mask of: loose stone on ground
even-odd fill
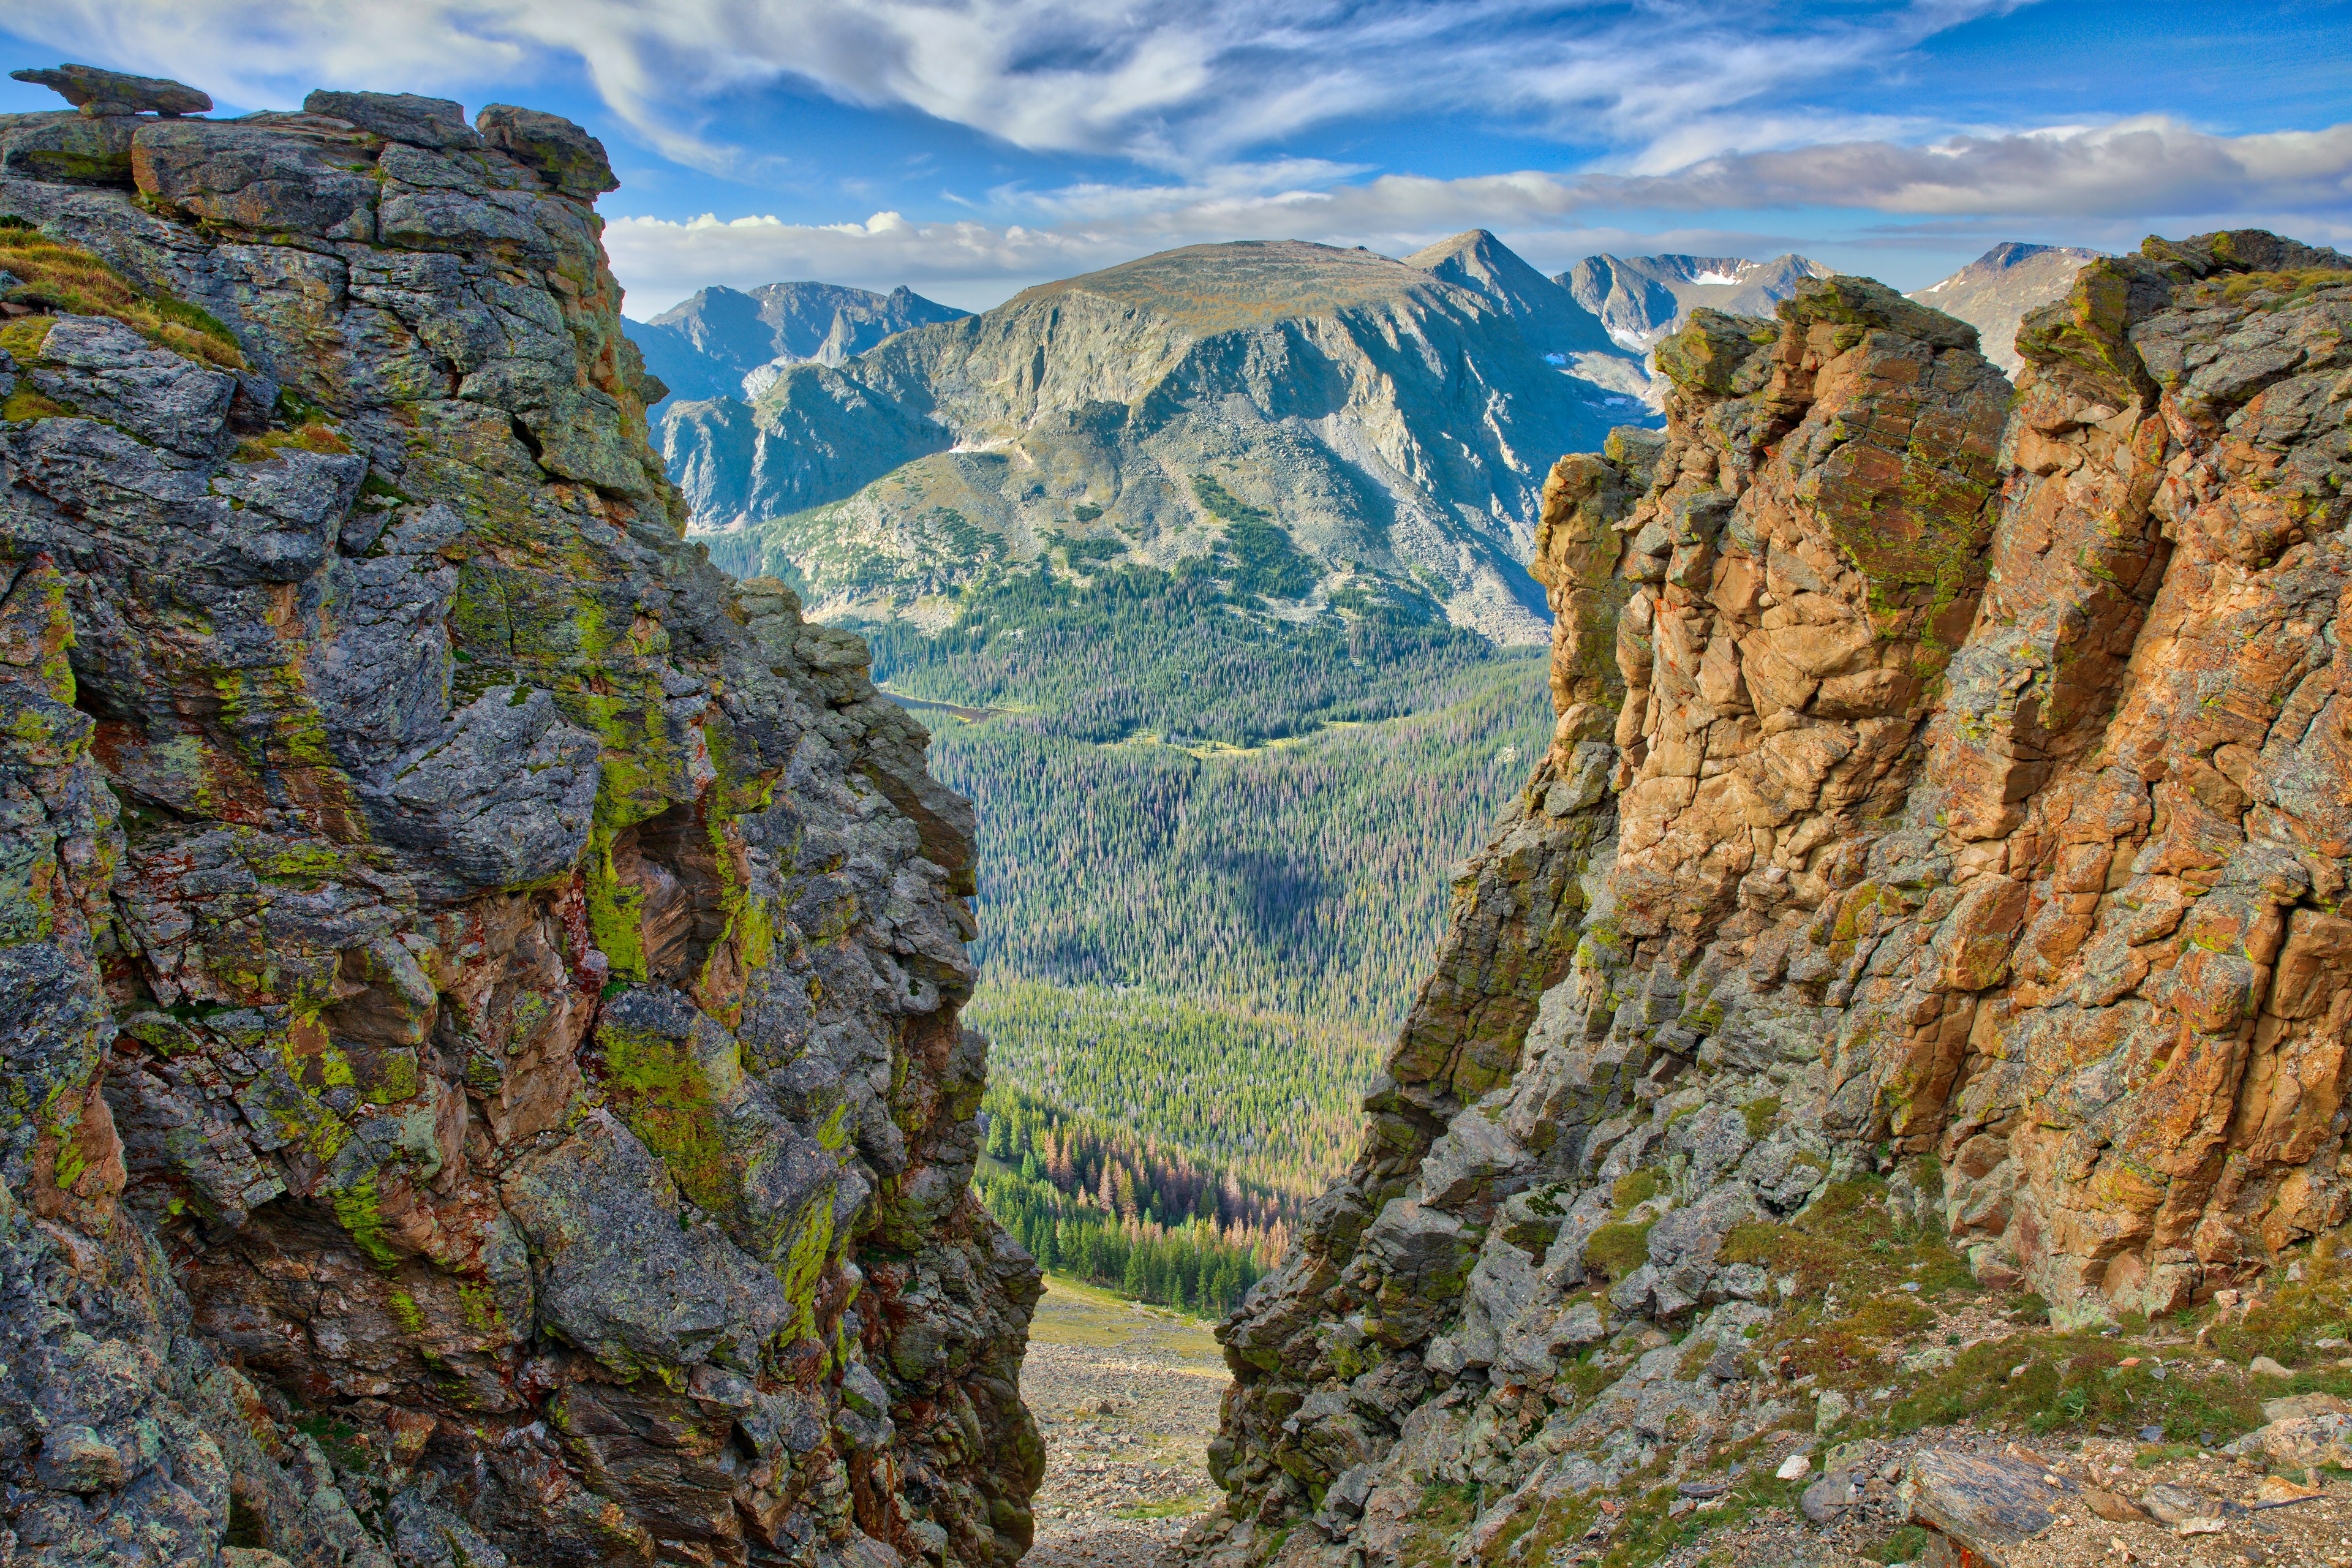
[[[1223,1501],[1207,1473],[1205,1453],[1229,1373],[1204,1324],[1173,1312],[1142,1306],[1055,1278],[1036,1310],[1021,1390],[1040,1428],[1048,1455],[1045,1481],[1033,1500],[1036,1542],[1023,1562],[1031,1568],[1143,1568],[1176,1542],[1195,1516]]]

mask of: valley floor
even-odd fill
[[[1045,1436],[1048,1468],[1035,1499],[1036,1544],[1023,1560],[1027,1568],[1148,1568],[1202,1510],[1222,1505],[1223,1496],[1208,1479],[1205,1454],[1229,1374],[1205,1322],[1050,1276],[1033,1323],[1021,1390]]]

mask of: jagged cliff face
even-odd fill
[[[1482,290],[1486,274],[1452,279],[1368,252],[1288,241],[1192,247],[1032,289],[978,317],[905,333],[840,367],[792,366],[750,407],[721,402],[671,406],[659,438],[700,528],[760,524],[763,563],[795,574],[823,612],[890,615],[1077,541],[1076,558],[1169,567],[1219,551],[1228,525],[1202,496],[1202,477],[1270,520],[1301,558],[1307,577],[1289,596],[1319,609],[1336,591],[1439,602],[1452,618],[1505,642],[1542,639],[1541,593],[1524,569],[1549,455],[1643,412],[1633,398],[1563,372],[1531,347],[1511,309]]]
[[[2015,395],[1963,325],[1858,279],[1807,283],[1767,321],[1701,311],[1658,352],[1674,388],[1664,440],[1622,431],[1605,455],[1563,459],[1548,489],[1538,562],[1554,606],[1557,740],[1495,841],[1457,883],[1454,929],[1372,1093],[1364,1152],[1349,1181],[1320,1201],[1296,1257],[1221,1329],[1236,1377],[1213,1460],[1239,1518],[1265,1527],[1312,1514],[1286,1556],[1394,1549],[1431,1481],[1478,1482],[1506,1515],[1630,1475],[1667,1446],[1747,1435],[1770,1420],[1737,1376],[1625,1331],[1664,1324],[1727,1345],[1769,1316],[1765,1271],[1720,1257],[1733,1226],[1790,1214],[1847,1173],[1893,1173],[1893,1201],[1941,1225],[1983,1281],[2030,1284],[2061,1321],[2184,1309],[2346,1222],[2341,1068],[2352,1002],[2352,925],[2339,912],[2352,847],[2352,734],[2339,627],[2352,578],[2347,513],[2352,263],[2262,233],[2166,244],[2084,268],[2066,300],[2026,318]],[[1623,1215],[1612,1185],[1635,1171],[1664,1172],[1643,1256],[1591,1279],[1586,1244]],[[1621,1349],[1600,1389],[1570,1361],[1605,1340]],[[1238,1526],[1229,1550],[1261,1556],[1284,1538]]]
[[[0,122],[0,707],[1,870],[0,1456],[12,1549],[39,1561],[210,1563],[224,1539],[306,1563],[1008,1561],[1023,1548],[1041,1453],[1013,1386],[1036,1273],[969,1195],[983,1048],[955,1019],[968,985],[969,808],[923,773],[924,733],[867,685],[857,639],[805,623],[778,584],[732,585],[679,537],[684,513],[643,436],[645,394],[591,204],[612,182],[600,147],[570,123],[528,110],[347,93],[229,123],[154,117],[135,81],[89,111]]]

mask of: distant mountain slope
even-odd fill
[[[1788,297],[1803,279],[1830,276],[1832,268],[1790,253],[1764,262],[1734,258],[1675,255],[1627,258],[1597,255],[1584,259],[1554,280],[1566,287],[1577,304],[1598,320],[1616,344],[1642,353],[1685,321],[1691,310],[1702,305],[1734,314],[1770,317],[1774,302]]]
[[[839,364],[791,364],[751,402],[674,403],[660,417],[659,445],[705,531],[761,526],[756,537],[714,540],[714,556],[737,572],[771,571],[800,585],[816,614],[944,619],[952,610],[940,595],[1046,558],[1080,575],[1114,562],[1217,579],[1248,609],[1268,601],[1288,616],[1384,605],[1407,616],[1439,615],[1507,643],[1544,637],[1543,598],[1524,568],[1543,477],[1559,452],[1598,447],[1611,426],[1649,420],[1639,402],[1544,355],[1595,354],[1629,378],[1639,372],[1572,315],[1573,300],[1489,237],[1472,234],[1407,264],[1367,252],[1292,241],[1192,247],[1031,289],[982,315],[910,331]]]
[[[1979,328],[1984,354],[2014,378],[2022,363],[2014,347],[2015,333],[2025,312],[2062,297],[2071,289],[2077,269],[2105,253],[2088,249],[2004,242],[1940,282],[1908,295],[1913,300],[1957,317]]]
[[[814,362],[836,365],[904,330],[957,320],[969,313],[926,299],[901,286],[887,295],[844,286],[802,281],[770,283],[748,293],[721,286],[707,288],[647,322],[625,322],[625,331],[638,344],[649,370],[663,379],[677,400],[745,396],[757,392],[764,381],[745,387],[747,374],[771,378],[777,363]]]
[[[1593,314],[1580,306],[1567,287],[1533,268],[1485,229],[1463,233],[1405,258],[1404,265],[1424,270],[1444,280],[1479,292],[1502,306],[1537,353],[1568,357],[1589,353],[1622,353]]]
[[[1490,232],[1481,229],[1460,234],[1406,258],[1405,265],[1422,268],[1442,279],[1486,295],[1507,312],[1530,345],[1558,369],[1614,393],[1655,407],[1651,378],[1641,358],[1629,355],[1560,279],[1546,277],[1508,249]]]

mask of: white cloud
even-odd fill
[[[1079,186],[1040,195],[1002,194],[1040,221],[1029,225],[914,224],[890,212],[862,225],[802,226],[773,219],[614,220],[605,237],[635,312],[657,310],[707,282],[750,285],[801,276],[886,288],[902,280],[956,304],[992,304],[1015,288],[1180,245],[1247,237],[1295,237],[1367,246],[1394,256],[1469,226],[1515,232],[1515,243],[1552,268],[1624,241],[1626,231],[1586,226],[1603,215],[1748,212],[1827,207],[1955,218],[2060,221],[2091,239],[2175,218],[2184,226],[2262,221],[2322,242],[2341,237],[2352,201],[2352,123],[2315,132],[2221,137],[2160,117],[2103,125],[1957,139],[1922,147],[1859,141],[1711,159],[1666,174],[1562,174],[1529,172],[1447,179],[1393,174],[1352,181],[1357,170],[1309,161],[1218,166],[1198,180],[1138,187]],[[1712,249],[1685,238],[1676,248]]]
[[[1883,142],[1847,142],[1710,159],[1662,177],[1586,178],[1576,183],[1588,197],[1635,207],[1734,210],[1811,205],[1872,208],[1889,213],[2083,216],[2221,214],[2263,209],[2339,211],[2352,201],[2352,122],[2316,131],[2218,136],[2163,116],[2142,116],[2101,126],[1960,137],[1922,147]]]
[[[702,287],[718,284],[747,289],[771,281],[811,279],[886,289],[903,282],[941,301],[980,309],[997,302],[1020,287],[1095,269],[1152,249],[1121,230],[1104,233],[990,225],[971,221],[919,225],[887,210],[860,224],[802,225],[765,216],[723,221],[709,214],[685,223],[649,218],[619,218],[609,223],[604,239],[616,275],[627,289],[626,309],[632,317],[649,317]]]

